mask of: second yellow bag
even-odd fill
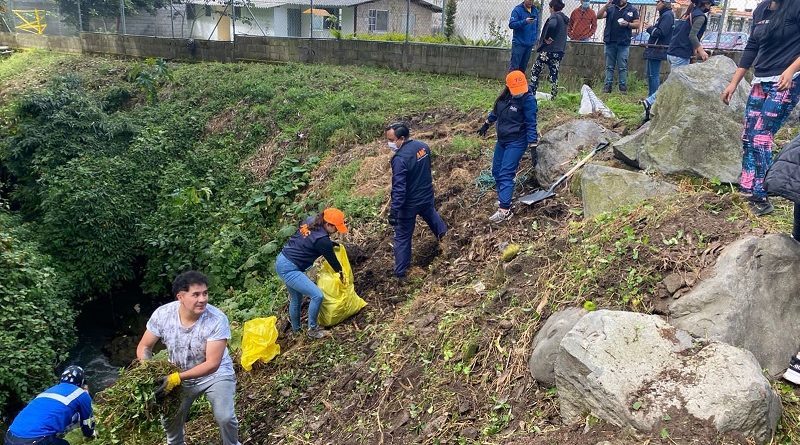
[[[346,250],[343,246],[334,246],[334,252],[343,270],[346,282],[342,284],[339,274],[335,272],[328,262],[324,261],[317,278],[317,284],[324,294],[324,298],[318,318],[318,324],[325,327],[336,325],[359,311],[366,306],[366,302],[355,293],[352,270],[348,258]]]
[[[276,342],[278,335],[278,331],[276,325],[277,320],[275,316],[253,319],[246,322],[243,327],[243,332],[241,362],[242,366],[246,371],[250,371],[254,363],[259,360],[264,363],[267,363],[280,353],[280,347]]]

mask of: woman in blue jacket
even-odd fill
[[[644,53],[644,57],[647,61],[648,83],[648,95],[654,95],[660,84],[660,72],[662,61],[667,60],[667,49],[672,38],[673,28],[675,19],[672,7],[672,0],[658,0],[656,3],[656,8],[658,12],[658,18],[652,26],[648,27],[646,31],[650,36]]]
[[[492,165],[492,174],[495,180],[498,197],[498,210],[488,219],[494,223],[498,223],[512,218],[511,206],[514,186],[514,181],[520,160],[525,152],[526,146],[530,149],[532,160],[535,166],[537,156],[536,151],[538,144],[537,121],[537,102],[522,71],[511,71],[506,78],[506,86],[496,101],[493,108],[484,124],[477,132],[480,136],[485,136],[492,123],[496,123],[497,138]]]
[[[310,299],[308,314],[308,330],[307,335],[312,338],[323,338],[327,333],[318,327],[317,319],[324,296],[322,290],[304,274],[320,256],[324,257],[335,271],[340,274],[340,279],[344,282],[344,276],[342,268],[334,252],[334,245],[329,236],[335,233],[347,233],[344,214],[341,210],[334,208],[327,208],[322,213],[307,219],[300,225],[297,231],[286,243],[276,259],[275,267],[277,273],[287,287],[289,295],[289,314],[292,330],[295,334],[299,333],[301,326],[301,308],[304,295],[308,295]]]
[[[742,137],[743,143],[742,171],[740,181],[740,190],[748,199],[751,210],[757,216],[771,213],[773,209],[763,185],[766,173],[772,163],[772,148],[775,135],[783,125],[800,99],[800,82],[797,77],[800,70],[800,0],[774,0],[763,2],[757,6],[753,14],[753,27],[741,59],[731,81],[722,94],[723,103],[728,104],[749,68],[754,67],[752,88],[746,104]]]

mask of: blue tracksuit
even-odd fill
[[[529,62],[530,56],[537,39],[539,24],[539,11],[533,6],[529,12],[522,3],[513,8],[509,23],[509,28],[513,30],[511,56],[508,71],[519,70],[525,72]],[[533,18],[532,24],[527,22],[527,18]]]
[[[16,417],[9,428],[5,443],[19,444],[27,442],[23,439],[39,439],[38,443],[46,442],[45,438],[52,438],[56,435],[63,433],[79,424],[85,437],[92,437],[94,433],[94,423],[91,396],[83,389],[69,383],[59,383],[41,393],[26,406]]]
[[[404,277],[411,262],[411,241],[416,221],[416,216],[420,215],[428,225],[436,237],[440,239],[447,232],[447,226],[435,209],[431,170],[431,155],[430,148],[424,143],[414,140],[407,140],[395,153],[391,160],[392,174],[391,206],[390,211],[397,219],[394,241],[395,267],[395,276]]]
[[[533,92],[529,88],[529,92],[519,97],[514,97],[507,95],[498,99],[488,118],[489,123],[496,122],[497,140],[493,157],[492,174],[495,180],[500,208],[505,209],[510,209],[513,197],[514,179],[520,161],[529,143],[538,142],[537,123],[537,116],[538,106]]]

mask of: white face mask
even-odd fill
[[[391,141],[389,142],[388,143],[388,147],[394,151],[397,151],[399,148],[396,143],[396,142]]]

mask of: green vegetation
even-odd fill
[[[17,218],[8,214],[0,199],[0,327],[0,355],[3,359],[0,363],[0,407],[24,402],[51,383],[53,364],[63,360],[68,349],[73,344],[75,337],[73,330],[74,313],[67,284],[51,266],[50,258],[43,254],[27,225],[22,225]]]

